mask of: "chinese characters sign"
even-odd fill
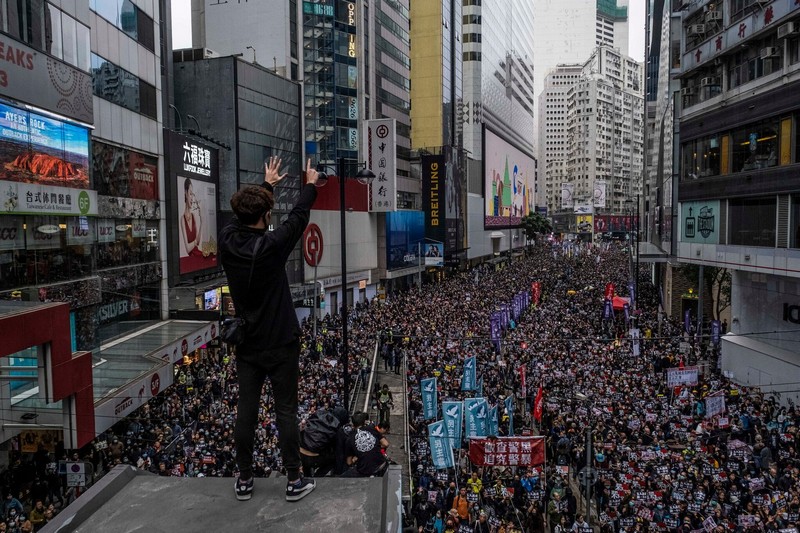
[[[469,459],[475,466],[534,466],[544,464],[545,458],[544,437],[521,436],[519,437],[477,438],[470,439],[469,450]]]
[[[366,120],[366,142],[368,157],[368,166],[377,175],[370,188],[371,212],[382,212],[395,211],[397,191],[396,178],[396,128],[394,119]]]
[[[0,181],[0,211],[7,214],[85,215],[98,215],[97,191],[76,189],[64,187]]]
[[[693,367],[677,368],[667,368],[667,387],[675,387],[681,385],[686,385],[693,386],[698,384],[698,367],[692,366]]]

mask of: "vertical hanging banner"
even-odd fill
[[[628,286],[630,301],[631,305],[635,305],[634,303],[636,298],[635,289],[635,284],[633,281],[629,281]]]
[[[498,406],[493,406],[489,408],[488,422],[487,425],[487,435],[495,437],[498,436],[499,431],[498,412]]]
[[[445,427],[444,421],[438,421],[428,425],[429,442],[432,461],[435,469],[440,470],[454,467],[454,460],[452,448]]]
[[[471,391],[475,390],[477,385],[476,380],[476,357],[472,356],[465,359],[463,367],[461,386],[461,391]]]
[[[533,301],[534,306],[538,306],[540,301],[541,293],[541,283],[537,281],[532,283],[532,287]]]
[[[534,418],[537,422],[541,422],[543,414],[544,400],[543,391],[543,387],[541,384],[537,392],[534,402],[533,414]]]
[[[508,436],[514,436],[514,409],[513,396],[508,396],[504,401],[506,413],[509,419]]]
[[[426,420],[436,418],[438,409],[437,400],[437,382],[435,377],[421,380],[421,393],[423,408],[423,415]]]
[[[425,155],[421,157],[422,165],[423,210],[425,214],[425,237],[437,242],[445,242],[446,234],[445,201],[445,178],[446,172],[444,155]]]
[[[500,351],[501,335],[501,317],[499,312],[493,312],[490,316],[490,339],[494,344],[495,348],[498,352]]]
[[[689,333],[691,333],[691,311],[692,310],[688,309],[684,312],[684,332]]]
[[[613,297],[615,293],[615,288],[614,284],[610,282],[606,284],[604,292],[604,298],[609,300],[613,299]]]
[[[625,322],[628,323],[630,319],[630,307],[628,303],[625,303],[623,306],[624,315],[625,319]]]
[[[604,302],[603,313],[602,318],[605,320],[612,320],[614,316],[612,300],[606,299]]]
[[[478,381],[477,393],[478,397],[482,397],[483,395],[483,377],[481,377]]]
[[[632,341],[632,353],[634,357],[639,357],[641,352],[640,344],[640,340],[641,334],[639,328],[633,328],[630,330],[630,334]]]
[[[485,437],[488,433],[488,420],[489,412],[487,400],[483,398],[469,398],[464,400],[464,405],[466,424],[466,438],[477,437]]]
[[[593,206],[599,208],[606,208],[606,181],[602,180],[595,180],[594,185]]]
[[[521,394],[524,402],[527,398],[526,374],[526,366],[524,365],[520,365],[518,370],[520,375]]]
[[[710,326],[711,324],[711,338],[713,346],[719,346],[720,342],[721,330],[721,324],[719,320],[712,320]]]
[[[451,447],[460,449],[461,445],[463,426],[463,403],[459,401],[444,401],[442,405],[443,419],[448,437],[451,441]]]
[[[396,211],[397,182],[396,175],[396,124],[395,119],[379,119],[377,120],[367,120],[365,129],[368,160],[368,167],[375,173],[376,177],[370,185],[370,211],[375,212]]]

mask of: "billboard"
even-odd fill
[[[151,200],[158,199],[158,158],[94,140],[92,144],[92,175],[94,188],[102,195]]]
[[[574,201],[573,194],[574,196],[574,183],[562,182],[561,185],[561,209],[572,209]]]
[[[421,211],[397,211],[387,213],[386,220],[387,269],[392,270],[417,266],[423,261],[419,256],[421,249],[424,256],[425,236],[425,214]]]
[[[446,159],[444,155],[423,155],[422,160],[423,202],[423,210],[425,218],[425,236],[433,241],[444,242],[446,234],[445,199],[444,195],[446,170],[445,165]]]
[[[606,187],[607,183],[603,180],[595,180],[594,185],[593,202],[593,206],[597,208],[606,208]]]
[[[442,148],[445,156],[445,215],[446,223],[444,252],[449,255],[458,253],[466,248],[465,213],[466,215],[466,194],[463,187],[464,181],[464,170],[459,150],[446,146]]]
[[[536,165],[535,159],[515,147],[488,128],[484,128],[483,160],[485,217],[484,224],[485,228],[511,227],[520,226],[522,218],[534,210],[534,192]]]
[[[32,184],[84,189],[89,188],[89,129],[20,108],[0,103],[0,180]]]
[[[681,223],[680,229],[681,233],[680,239],[682,242],[719,244],[719,223],[717,219],[720,209],[720,203],[717,199],[708,201],[702,201],[684,202],[680,203]]]
[[[366,120],[366,142],[368,158],[368,168],[372,169],[377,176],[370,186],[370,211],[375,212],[387,212],[396,210],[397,184],[396,173],[396,130],[395,119]]]
[[[177,259],[177,273],[174,266],[171,272],[172,276],[181,275],[217,268],[217,186],[219,178],[218,151],[191,138],[165,129],[166,174],[168,180],[171,197],[167,204],[171,212],[170,237],[170,256]]]

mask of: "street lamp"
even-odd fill
[[[347,301],[347,267],[345,238],[346,234],[345,181],[347,177],[346,166],[347,158],[340,157],[337,161],[336,173],[339,179],[340,209],[341,257],[342,294],[343,300],[341,308],[342,326],[342,342],[340,360],[342,366],[343,382],[343,404],[349,413],[350,377],[348,367],[348,324]],[[360,169],[353,178],[364,184],[370,184],[376,176],[370,169],[366,168],[366,163],[356,163]],[[318,180],[327,182],[327,175],[323,172],[326,167],[322,165],[316,165],[319,173]]]

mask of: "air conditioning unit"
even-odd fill
[[[687,31],[689,36],[703,36],[706,32],[706,28],[705,24],[692,24],[694,25],[689,25]]]
[[[777,33],[778,39],[786,38],[790,36],[798,33],[798,29],[794,22],[788,22],[778,27]]]
[[[714,86],[718,86],[719,84],[719,79],[716,77],[706,77],[701,79],[700,84],[700,85],[705,87]]]
[[[682,97],[691,96],[695,95],[695,91],[694,87],[688,87],[681,89],[680,93]]]
[[[779,55],[779,47],[765,47],[760,50],[760,59],[766,59],[780,56]]]
[[[705,22],[712,22],[721,23],[723,18],[722,12],[718,11],[710,11],[705,14]]]

